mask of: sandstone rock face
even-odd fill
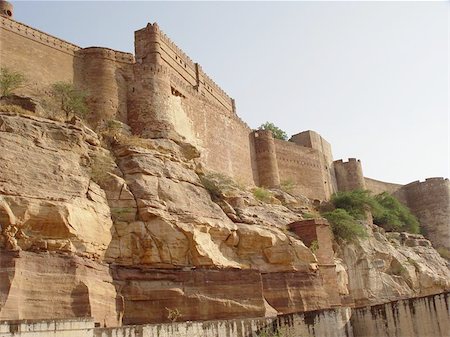
[[[97,324],[109,326],[127,324],[170,321],[177,312],[180,320],[200,320],[263,316],[326,308],[337,303],[329,298],[327,275],[334,275],[338,295],[352,297],[356,303],[378,303],[401,297],[438,293],[449,288],[449,272],[445,263],[423,237],[387,234],[377,229],[367,240],[336,247],[338,260],[334,261],[331,250],[325,261],[319,252],[320,262],[297,235],[288,230],[289,225],[303,219],[301,215],[313,209],[308,200],[275,189],[267,202],[259,201],[251,192],[236,185],[219,195],[205,186],[201,153],[190,144],[164,139],[112,138],[110,151],[102,147],[99,136],[76,119],[67,123],[9,113],[0,114],[0,319],[21,319],[93,316]]]
[[[221,205],[226,208],[227,214],[214,202],[207,190],[203,186],[195,170],[196,166],[190,153],[186,154],[183,147],[169,140],[152,140],[148,139],[139,147],[127,147],[119,146],[115,151],[119,168],[123,175],[123,179],[115,178],[115,184],[109,184],[106,191],[113,215],[118,213],[112,242],[108,251],[107,259],[125,265],[143,264],[154,267],[167,268],[189,267],[250,268],[264,272],[309,270],[309,265],[316,262],[315,257],[303,243],[292,235],[288,235],[278,228],[286,225],[300,216],[277,204],[281,211],[275,212],[254,199],[249,201],[249,196],[243,192],[242,208],[235,208],[224,200]],[[228,214],[235,214],[233,223]],[[253,219],[243,224],[244,219]]]
[[[109,209],[104,192],[90,179],[87,169],[90,154],[100,150],[96,134],[86,128],[34,117],[0,114],[0,223],[2,227],[0,246],[10,250],[59,251],[73,252],[83,256],[98,257],[103,256],[110,242],[112,223]]]
[[[0,320],[17,319],[42,319],[76,317],[93,317],[103,326],[114,326],[120,324],[121,314],[123,310],[123,304],[118,296],[110,274],[108,265],[75,256],[64,256],[56,253],[10,252],[1,251],[0,256]]]
[[[354,301],[357,306],[388,302],[396,299],[423,296],[441,293],[450,290],[450,271],[445,260],[434,250],[429,242],[420,235],[413,235],[405,233],[385,233],[384,230],[372,224],[368,227],[369,238],[341,246],[338,254],[348,275],[348,289]]]

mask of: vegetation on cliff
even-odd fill
[[[355,190],[353,191],[339,192],[333,195],[331,199],[331,203],[334,209],[330,211],[323,212],[323,216],[329,220],[333,227],[333,231],[336,236],[345,240],[351,240],[355,238],[364,236],[364,228],[358,221],[366,220],[369,214],[373,215],[373,223],[390,231],[404,231],[412,233],[420,233],[419,223],[417,219],[410,211],[407,207],[402,204],[393,196],[385,192],[374,196],[370,191],[364,190]]]
[[[262,130],[270,130],[272,133],[274,138],[282,140],[287,140],[288,138],[288,136],[286,132],[270,122],[267,122],[263,124],[257,129]]]
[[[87,105],[86,103],[87,93],[82,90],[75,88],[73,84],[66,82],[57,82],[52,85],[52,94],[57,101],[60,102],[60,109],[66,114],[66,118],[69,118],[70,114],[76,114],[74,115],[84,116],[88,111]]]
[[[26,79],[24,75],[20,72],[14,71],[4,67],[0,69],[0,97],[6,97],[11,95],[17,89],[24,85]]]

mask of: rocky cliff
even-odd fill
[[[210,186],[221,185],[203,170],[201,153],[190,144],[164,139],[140,139],[125,133],[100,136],[75,118],[70,122],[60,122],[40,117],[3,111],[0,116],[0,319],[51,318],[92,316],[103,326],[164,321],[255,317],[327,308],[337,304],[329,299],[336,295],[355,303],[379,303],[396,298],[438,293],[450,288],[450,273],[446,264],[424,238],[386,233],[374,226],[367,240],[335,246],[337,264],[334,282],[339,284],[331,295],[323,264],[298,236],[288,230],[289,224],[301,220],[305,212],[315,212],[307,199],[276,190],[263,202],[242,186],[232,183],[218,191]]]

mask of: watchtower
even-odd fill
[[[2,0],[0,0],[0,15],[5,17],[12,18],[13,18],[13,12],[14,14],[13,6],[10,2]]]

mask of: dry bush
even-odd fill
[[[258,187],[254,189],[252,191],[255,198],[263,202],[268,203],[272,200],[272,198],[273,194],[268,190],[262,187]]]
[[[89,167],[89,171],[91,179],[99,185],[104,186],[108,182],[109,174],[110,172],[114,171],[115,167],[115,160],[109,152],[105,152],[107,153],[95,154],[92,158]]]
[[[213,199],[220,199],[226,194],[233,193],[233,191],[240,190],[240,186],[231,178],[223,174],[219,173],[208,173],[200,176],[200,180],[205,188],[210,194]]]
[[[17,105],[4,104],[0,104],[0,112],[8,112],[21,114],[28,115],[36,115],[34,112],[24,109],[21,107]]]

